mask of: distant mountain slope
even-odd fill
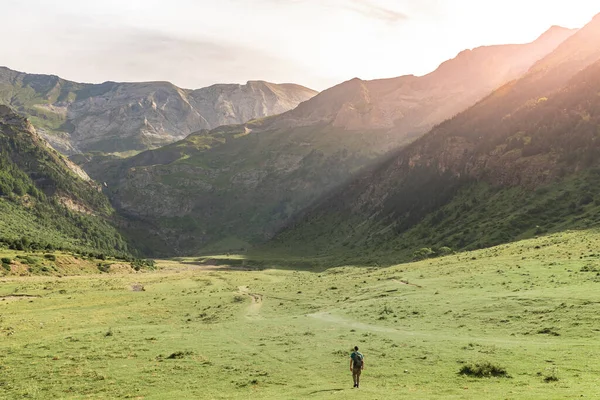
[[[11,245],[25,242],[34,244],[35,248],[62,248],[118,255],[129,254],[128,245],[118,232],[105,220],[115,212],[98,186],[90,180],[84,172],[49,147],[45,141],[39,137],[30,123],[5,106],[0,105],[0,242]]]
[[[422,77],[410,76],[370,81],[355,79],[325,91],[310,101],[302,104],[279,119],[276,126],[304,126],[324,123],[350,131],[372,129],[387,130],[392,138],[418,135],[426,132],[436,124],[464,110],[505,83],[520,77],[535,63],[552,51],[576,31],[554,26],[530,44],[486,46],[461,52],[457,57],[442,64],[433,72]]]
[[[246,248],[269,239],[295,215],[324,194],[344,184],[361,169],[372,164],[386,153],[410,142],[429,126],[458,111],[461,102],[472,104],[506,79],[511,79],[537,61],[534,56],[547,54],[573,32],[554,27],[533,44],[489,47],[468,52],[441,66],[436,72],[423,78],[403,77],[391,80],[367,82],[356,79],[327,90],[289,112],[242,125],[221,127],[211,131],[200,131],[179,142],[123,160],[88,155],[75,158],[94,178],[109,184],[107,191],[117,209],[131,220],[135,236],[143,236],[150,245],[147,249],[164,255]]]
[[[196,90],[182,89],[166,82],[126,83],[108,82],[96,85],[71,82],[55,76],[26,74],[0,67],[0,104],[10,105],[22,114],[31,118],[32,122],[55,148],[67,154],[90,151],[121,152],[153,148],[182,139],[191,133],[203,129],[209,129],[228,124],[240,124],[252,119],[282,113],[313,97],[317,92],[298,85],[288,84],[279,85],[260,81],[252,81],[244,85],[218,85]]]
[[[385,257],[405,259],[420,247],[450,246],[456,249],[484,247],[557,229],[595,226],[600,222],[600,156],[599,133],[600,113],[600,15],[534,66],[524,77],[501,88],[471,108],[437,127],[416,142],[392,156],[377,168],[366,172],[339,191],[322,200],[282,231],[270,245],[272,250],[304,253],[362,255],[367,258]]]

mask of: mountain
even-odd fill
[[[320,123],[327,123],[334,127],[352,131],[361,130],[386,130],[394,137],[415,136],[426,132],[436,124],[464,110],[505,83],[520,77],[536,62],[554,50],[561,43],[576,31],[554,26],[532,43],[521,45],[508,45],[486,46],[461,52],[457,57],[442,64],[435,71],[422,77],[404,76],[398,78],[369,81],[354,79],[324,92],[310,101],[300,105],[279,121],[278,126],[305,126]]]
[[[100,187],[96,184],[79,168],[49,147],[28,121],[6,106],[0,104],[0,244],[19,247],[28,245],[34,249],[53,248],[98,252],[111,255],[129,255],[128,244],[109,222],[114,215],[114,211],[108,200],[102,193]]]
[[[123,160],[95,155],[84,155],[73,158],[96,179],[107,183],[106,192],[119,212],[130,220],[130,236],[144,237],[146,250],[161,255],[245,249],[269,239],[298,213],[325,194],[343,185],[363,168],[373,164],[387,153],[408,143],[432,125],[441,121],[489,93],[493,88],[523,72],[574,32],[554,27],[532,44],[485,47],[462,53],[425,77],[402,77],[390,80],[368,81],[352,80],[325,91],[286,113],[237,125],[196,132],[182,141]]]
[[[141,151],[177,141],[198,130],[215,128],[221,125],[243,123],[249,120],[285,112],[314,96],[317,92],[298,85],[288,84],[279,85],[261,81],[252,81],[244,85],[218,85],[196,90],[181,89],[168,82],[83,84],[67,81],[56,76],[27,74],[0,67],[0,103],[9,105],[25,116],[29,117],[42,135],[57,149],[66,154],[92,151],[113,152]]]
[[[271,251],[305,254],[361,256],[367,260],[386,259],[391,262],[422,256],[440,248],[467,249],[486,247],[555,230],[596,226],[600,221],[600,145],[598,140],[600,117],[600,15],[538,62],[520,79],[503,86],[468,110],[441,124],[409,146],[391,155],[377,167],[363,173],[340,190],[325,197],[299,216],[268,245]]]

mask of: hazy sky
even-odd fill
[[[27,72],[56,74],[68,79],[85,82],[167,80],[188,88],[197,88],[216,83],[244,83],[248,80],[260,79],[276,82],[294,82],[320,90],[353,77],[368,79],[427,73],[462,50],[488,44],[530,42],[552,25],[579,27],[588,22],[600,9],[598,0],[303,0],[0,0],[2,47],[0,65]]]

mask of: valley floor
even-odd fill
[[[207,267],[192,259],[161,262],[157,272],[62,277],[0,277],[0,397],[10,399],[92,398],[185,399],[333,399],[355,394],[348,368],[350,348],[358,344],[366,362],[359,396],[364,399],[547,399],[600,398],[600,233],[587,231],[565,233],[474,252],[386,268],[343,267],[316,272],[285,269],[252,270],[239,267]],[[477,378],[458,374],[462,367],[485,361],[505,369],[509,377]]]

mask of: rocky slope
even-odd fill
[[[296,219],[270,245],[272,250],[319,254],[360,254],[373,260],[384,255],[397,260],[411,256],[418,248],[450,246],[456,249],[484,247],[557,229],[594,226],[599,222],[600,198],[596,195],[600,187],[598,133],[600,113],[600,15],[538,62],[523,77],[500,88],[481,102],[439,126],[413,144],[391,156],[372,171],[367,171],[342,189],[325,198]]]
[[[153,148],[182,139],[191,133],[203,129],[211,129],[222,125],[243,123],[249,120],[285,112],[314,96],[316,92],[298,85],[288,84],[279,85],[260,81],[249,82],[245,85],[218,85],[196,90],[182,89],[166,82],[128,83],[108,82],[96,85],[71,82],[55,76],[26,74],[0,67],[0,103],[9,105],[30,118],[43,136],[58,150],[67,154],[91,151],[120,152]]]
[[[102,193],[99,186],[90,180],[84,172],[47,145],[28,121],[6,106],[0,105],[0,242],[13,246],[32,245],[34,249],[47,248],[63,248],[84,251],[91,251],[117,255],[125,255],[129,252],[127,243],[108,221],[114,213],[109,201]]]
[[[311,203],[345,183],[360,170],[374,163],[388,152],[408,143],[430,126],[457,112],[462,105],[473,104],[496,86],[519,75],[574,32],[554,27],[533,44],[488,47],[463,53],[426,77],[402,77],[390,80],[367,82],[355,79],[325,91],[290,112],[240,125],[197,132],[182,141],[124,160],[85,156],[76,158],[93,177],[108,184],[107,192],[118,210],[129,218],[132,236],[145,237],[146,249],[164,255],[245,249],[268,239]]]

